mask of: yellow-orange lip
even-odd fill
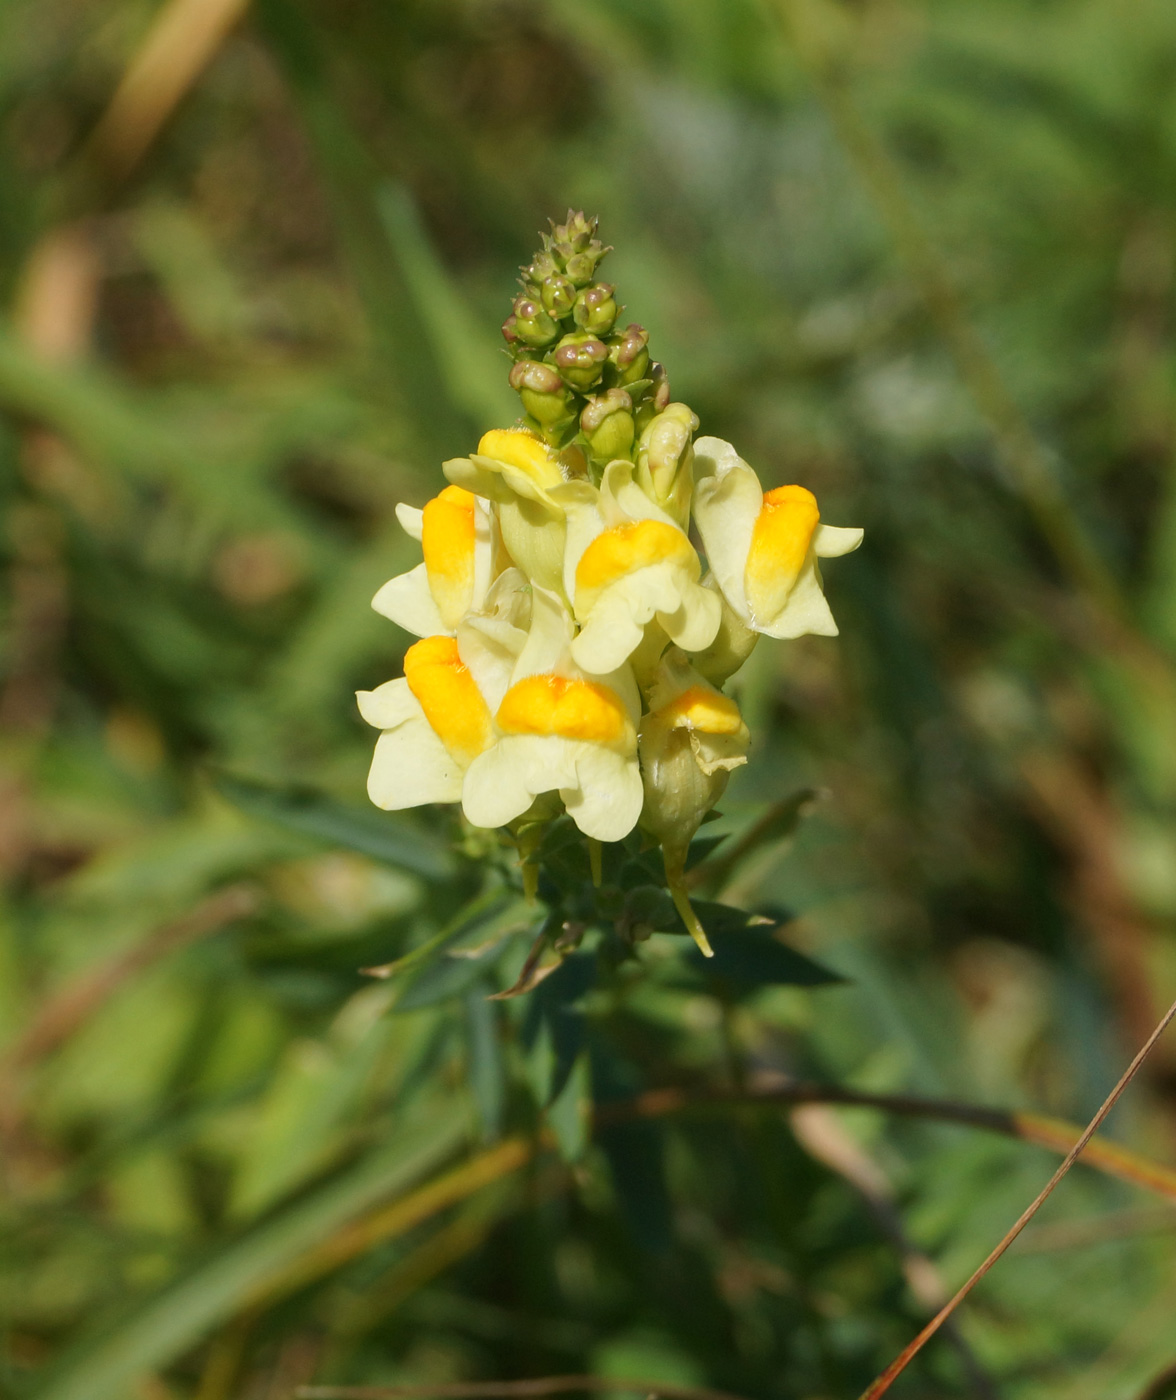
[[[475,582],[476,510],[475,497],[468,490],[450,485],[425,506],[422,515],[422,547],[430,591],[447,626],[454,627],[472,605]]]
[[[672,727],[686,727],[706,734],[729,735],[738,734],[744,725],[736,703],[728,697],[708,687],[697,685],[689,687],[657,711],[657,717]]]
[[[477,453],[522,471],[540,487],[549,487],[561,484],[563,480],[558,464],[546,445],[527,431],[519,429],[497,429],[486,432],[479,441]]]
[[[452,756],[464,767],[489,746],[493,737],[489,710],[468,669],[461,660],[456,640],[446,636],[432,636],[421,640],[408,649],[404,659],[404,673],[410,690],[420,704],[427,721]]]
[[[753,617],[765,621],[777,615],[784,606],[801,572],[820,517],[816,499],[806,488],[796,485],[787,485],[765,493],[761,510],[754,527],[744,575],[745,594]]]
[[[604,588],[620,578],[641,568],[668,561],[693,562],[697,573],[697,557],[686,535],[675,526],[656,520],[639,520],[612,527],[596,537],[586,548],[577,565],[575,577],[577,591],[590,593]]]
[[[548,674],[528,676],[515,683],[506,693],[496,716],[498,727],[505,734],[551,735],[615,747],[633,747],[635,737],[631,721],[623,702],[613,690],[599,683]]]

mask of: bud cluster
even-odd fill
[[[522,269],[522,288],[502,329],[515,362],[508,381],[520,396],[528,425],[554,448],[579,447],[596,477],[605,464],[618,458],[632,459],[634,444],[650,421],[670,403],[670,388],[663,366],[650,361],[647,332],[639,324],[618,325],[621,308],[611,283],[595,280],[599,264],[611,250],[596,237],[597,220],[569,210],[566,221],[542,236],[543,246]]]

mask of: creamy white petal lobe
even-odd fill
[[[396,517],[401,527],[409,537],[419,542],[423,535],[423,509],[411,507],[403,502],[395,506]]]
[[[571,655],[577,666],[590,673],[600,675],[616,670],[624,663],[641,642],[645,624],[653,618],[656,607],[635,607],[632,599],[618,585],[606,591],[594,606],[580,633],[571,644]]]
[[[634,479],[634,464],[618,459],[608,465],[603,476],[600,490],[602,509],[609,518],[609,525],[638,520],[655,520],[681,528],[676,520],[647,496]]]
[[[474,578],[472,607],[481,608],[490,589],[494,547],[493,540],[493,521],[489,510],[481,500],[475,499],[474,510],[475,537],[474,552]]]
[[[572,600],[575,596],[575,573],[581,558],[588,547],[606,528],[598,507],[599,497],[596,489],[585,482],[565,484],[552,493],[565,508],[567,528],[563,565],[563,585],[566,596]]]
[[[821,575],[814,555],[810,552],[800,575],[780,613],[766,622],[757,622],[758,629],[766,635],[779,639],[792,639],[808,634],[836,637],[839,630],[823,593]]]
[[[840,527],[818,524],[812,542],[813,550],[818,557],[839,557],[856,550],[862,542],[865,531],[859,527]]]
[[[741,460],[730,445],[716,438],[702,438],[695,445],[696,479],[694,501],[694,515],[710,568],[730,606],[744,621],[749,617],[744,589],[744,574],[756,522],[763,505],[763,492],[755,472]]]
[[[696,652],[709,647],[717,635],[722,616],[722,606],[719,595],[711,589],[692,584],[683,594],[681,605],[674,613],[658,612],[658,621],[672,641],[685,651]]]
[[[475,826],[493,828],[505,825],[524,813],[538,794],[577,783],[576,770],[571,743],[556,736],[513,735],[504,737],[492,748],[475,758],[466,772],[462,793],[463,809],[468,820]]]
[[[600,745],[583,743],[575,746],[576,786],[560,789],[560,796],[578,828],[586,835],[604,842],[621,840],[633,830],[641,813],[644,797],[643,786],[636,757],[626,757]]]
[[[426,567],[423,563],[407,573],[394,577],[382,586],[373,599],[371,605],[374,610],[416,636],[423,637],[442,634],[452,635],[451,630],[446,627],[428,586]]]
[[[375,728],[390,729],[410,718],[422,714],[421,707],[409,688],[407,680],[402,677],[384,683],[372,691],[356,691],[357,704],[363,719]]]
[[[527,676],[552,671],[564,664],[572,634],[573,624],[570,614],[555,594],[536,586],[532,594],[532,620],[526,643],[514,669],[513,680],[517,681]]]
[[[442,469],[447,480],[452,484],[463,488],[478,496],[501,503],[512,499],[512,493],[509,487],[503,480],[500,472],[485,464],[487,459],[456,458],[443,462]]]
[[[460,658],[469,670],[491,713],[495,713],[511,683],[512,672],[527,635],[500,619],[471,616],[458,626],[457,637]]]
[[[462,794],[462,771],[431,728],[418,706],[418,713],[381,734],[376,744],[367,784],[368,795],[375,805],[385,810],[399,810],[427,803],[460,801]]]

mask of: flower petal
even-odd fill
[[[864,531],[861,527],[838,527],[819,524],[813,538],[813,548],[818,557],[838,557],[855,551],[862,542]]]
[[[393,578],[383,585],[372,600],[373,609],[414,635],[424,637],[448,632],[429,587],[426,568],[423,562],[411,571]]]
[[[714,437],[703,437],[695,445],[695,473],[694,515],[711,570],[727,602],[743,621],[750,620],[744,589],[744,574],[754,530],[763,502],[763,492],[755,472],[741,459],[730,444]]]
[[[644,791],[636,757],[627,757],[598,745],[581,744],[575,755],[576,784],[560,788],[560,796],[578,828],[586,835],[600,841],[620,841],[633,830],[641,813]]]
[[[722,618],[722,603],[717,592],[692,583],[682,594],[680,607],[674,613],[658,612],[658,621],[669,637],[685,651],[694,652],[705,650],[715,640]]]
[[[793,639],[806,634],[829,636],[838,636],[838,628],[822,590],[822,581],[815,555],[811,552],[782,610],[770,622],[758,624],[758,629],[766,635],[779,639]]]
[[[383,810],[400,810],[430,802],[457,802],[462,794],[462,771],[432,730],[418,706],[417,713],[381,734],[377,741],[366,788],[371,801]]]
[[[516,735],[506,737],[473,761],[466,772],[462,793],[463,809],[468,820],[475,826],[490,828],[504,826],[523,814],[541,793],[577,783],[573,743],[555,736]]]
[[[361,715],[368,724],[380,729],[391,729],[409,718],[422,713],[419,703],[412,695],[406,679],[402,677],[384,683],[372,691],[356,691],[356,699]]]
[[[423,510],[400,502],[395,508],[397,519],[402,528],[409,537],[419,542],[422,538],[423,528]]]

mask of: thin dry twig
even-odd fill
[[[158,13],[145,38],[129,64],[107,108],[90,137],[87,152],[111,176],[121,181],[133,171],[184,97],[189,92],[247,9],[249,0],[170,0]]]
[[[296,1391],[299,1400],[423,1400],[427,1396],[439,1400],[515,1400],[520,1400],[577,1391],[622,1391],[669,1400],[741,1400],[729,1393],[716,1390],[651,1381],[588,1375],[562,1375],[520,1380],[389,1386],[308,1386]]]
[[[1166,1029],[1176,1016],[1176,1003],[1174,1001],[1093,1118],[1040,1193],[1014,1224],[995,1248],[949,1301],[863,1394],[860,1400],[876,1400],[890,1389],[893,1383],[926,1343],[940,1328],[1013,1243],[1075,1163],[1131,1082]]]
[[[935,1262],[909,1239],[896,1203],[893,1185],[878,1163],[848,1133],[828,1106],[809,1104],[796,1107],[790,1116],[793,1132],[806,1151],[852,1185],[862,1197],[878,1225],[896,1251],[907,1286],[920,1306],[929,1310],[940,1308],[950,1295]],[[949,1320],[944,1326],[945,1335],[956,1350],[972,1393],[982,1400],[996,1400],[995,1386],[959,1329]]]
[[[769,1083],[738,1091],[670,1088],[648,1091],[637,1098],[598,1109],[597,1122],[608,1122],[617,1118],[654,1117],[693,1110],[707,1110],[733,1103],[789,1106],[812,1103],[871,1108],[885,1112],[981,1128],[1065,1154],[1082,1135],[1078,1125],[1040,1115],[1013,1112],[948,1100],[927,1099],[906,1095],[874,1094],[839,1086],[773,1079]],[[1176,1170],[1115,1144],[1098,1138],[1090,1142],[1082,1158],[1086,1165],[1176,1201]]]

